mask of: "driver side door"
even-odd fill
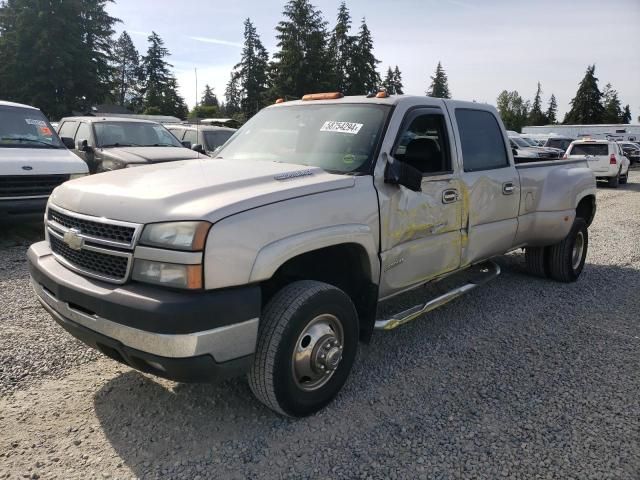
[[[403,186],[377,183],[380,204],[381,224],[381,258],[382,276],[380,284],[380,297],[384,298],[412,287],[442,274],[459,268],[461,255],[462,197],[459,177],[454,166],[454,156],[453,139],[448,118],[439,107],[420,107],[408,111],[403,119],[402,126],[391,153],[394,161],[404,162],[422,172],[421,191],[415,192]]]

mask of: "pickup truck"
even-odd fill
[[[121,170],[67,182],[52,193],[46,216],[46,240],[30,246],[28,257],[32,283],[43,306],[68,332],[109,356],[142,371],[178,381],[210,381],[246,373],[253,393],[266,405],[282,415],[306,416],[324,407],[340,391],[351,370],[360,341],[368,342],[374,330],[391,330],[497,276],[499,267],[489,259],[523,247],[527,265],[532,274],[564,282],[576,281],[582,271],[588,247],[588,229],[596,210],[594,177],[585,160],[561,160],[515,165],[507,136],[496,110],[489,105],[416,96],[390,96],[382,92],[368,97],[316,94],[265,108],[244,125],[213,159],[157,164],[134,170]],[[377,318],[378,304],[391,297],[463,271],[472,272],[469,280],[444,294],[386,318]]]

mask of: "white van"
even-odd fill
[[[45,210],[47,200],[53,189],[67,180],[88,174],[88,166],[64,145],[49,122],[40,110],[30,106],[4,101],[0,101],[0,222],[20,219],[41,218]]]
[[[586,159],[597,180],[607,180],[609,186],[616,188],[620,183],[625,184],[628,180],[628,175],[630,162],[616,142],[605,140],[583,139],[573,141],[569,146],[565,154],[565,158],[572,159]]]

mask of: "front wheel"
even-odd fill
[[[588,248],[588,232],[587,225],[584,219],[577,217],[567,237],[556,245],[549,247],[549,271],[551,278],[558,281],[567,283],[576,281],[583,270]]]
[[[351,299],[341,290],[325,283],[314,281],[298,281],[284,287],[268,303],[261,318],[257,346],[253,364],[248,375],[249,385],[255,396],[268,407],[281,414],[296,417],[310,415],[327,405],[341,389],[349,374],[355,359],[358,345],[358,317]]]

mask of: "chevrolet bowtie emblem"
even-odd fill
[[[68,231],[64,233],[63,240],[71,249],[76,250],[81,250],[84,243],[84,239],[80,235],[80,230],[73,228]]]

